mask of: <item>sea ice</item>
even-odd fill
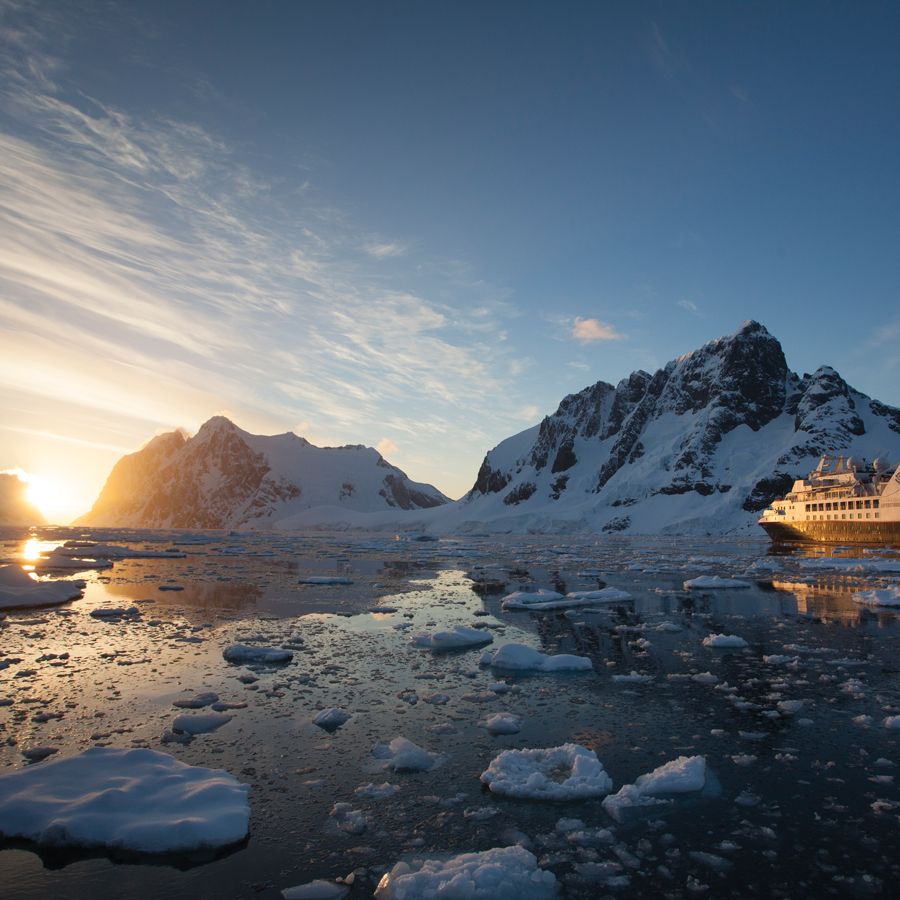
[[[603,807],[611,817],[620,822],[624,821],[628,815],[627,810],[656,806],[670,802],[667,795],[701,791],[706,784],[706,760],[704,756],[689,757],[681,756],[640,777],[634,783],[623,786],[616,794],[607,796],[603,801]]]
[[[173,705],[179,708],[194,709],[198,709],[219,702],[219,696],[212,692],[203,692],[195,695],[189,698],[180,699],[173,701]]]
[[[724,648],[744,648],[748,647],[747,641],[738,636],[712,633],[702,640],[704,646],[717,649]]]
[[[485,630],[462,626],[456,626],[452,629],[433,632],[420,632],[411,636],[410,643],[422,647],[426,647],[436,650],[450,650],[478,646],[493,642],[493,636]]]
[[[283,663],[290,662],[293,658],[292,651],[276,648],[270,648],[258,646],[251,646],[238,643],[227,646],[223,651],[223,656],[226,661],[234,663]]]
[[[386,799],[394,795],[400,790],[399,786],[386,782],[379,785],[370,782],[356,788],[354,794],[361,798],[379,800]]]
[[[893,715],[885,718],[883,722],[884,726],[888,729],[893,730],[900,730],[900,715]]]
[[[522,722],[521,718],[513,714],[500,712],[490,716],[482,723],[488,732],[493,735],[505,735],[518,733],[521,729]]]
[[[588,606],[603,603],[619,602],[631,599],[631,595],[624,591],[612,587],[608,587],[601,590],[571,592],[563,596],[557,592],[542,590],[536,593],[518,592],[509,595],[502,600],[501,608],[505,610],[530,610],[535,611],[560,609],[570,607]]]
[[[858,592],[853,594],[853,600],[858,603],[875,606],[896,607],[900,607],[900,586],[892,586],[882,589],[876,589]]]
[[[230,722],[234,716],[222,713],[209,712],[203,713],[182,714],[176,717],[173,722],[172,727],[174,731],[193,735],[211,732]]]
[[[344,710],[340,708],[328,708],[319,712],[312,720],[313,724],[329,732],[335,731],[348,721],[352,716]]]
[[[481,658],[480,665],[494,668],[519,671],[552,672],[574,670],[591,670],[593,666],[589,658],[565,654],[547,656],[526,645],[515,643],[508,643],[494,651],[485,651]]]
[[[353,580],[347,577],[341,576],[309,576],[299,579],[299,584],[308,585],[353,585]]]
[[[466,853],[447,860],[425,859],[414,867],[404,862],[398,863],[381,879],[374,896],[380,900],[430,900],[435,897],[450,900],[546,900],[557,896],[558,884],[553,873],[540,869],[533,854],[518,845],[473,853]]]
[[[375,758],[383,761],[383,767],[392,769],[394,771],[422,771],[430,769],[434,766],[437,756],[404,737],[398,736],[391,740],[389,744],[378,744],[372,749],[372,754]]]
[[[79,580],[36,581],[18,565],[0,566],[0,610],[57,605],[82,597],[86,582]]]
[[[247,833],[250,810],[246,799],[249,788],[224,771],[191,766],[160,752],[147,749],[129,750],[93,747],[80,754],[0,775],[0,835],[9,838],[23,838],[47,846],[113,847],[149,853],[175,852],[231,845],[243,839]]]
[[[493,793],[518,798],[544,800],[572,800],[603,796],[612,789],[612,782],[593,750],[570,743],[553,748],[539,749],[505,750],[495,757],[480,777]]]
[[[633,671],[629,674],[620,674],[612,676],[612,681],[618,683],[626,683],[645,684],[650,683],[654,680],[652,676]]]
[[[751,587],[750,583],[745,581],[734,579],[725,578],[718,576],[700,576],[683,582],[683,586],[684,590],[702,589],[743,589]]]
[[[323,880],[318,879],[308,883],[287,888],[282,890],[281,894],[284,900],[340,900],[346,896],[349,890],[346,886]]]

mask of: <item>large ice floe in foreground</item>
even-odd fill
[[[554,748],[540,749],[505,750],[493,759],[488,768],[480,777],[493,793],[514,798],[555,801],[578,800],[606,795],[612,790],[612,781],[594,752],[580,745],[569,743]]]
[[[444,898],[450,900],[542,900],[558,896],[558,883],[553,873],[540,869],[534,855],[519,845],[473,853],[465,853],[446,860],[429,859],[416,864],[417,868],[404,862],[398,863],[381,879],[374,896],[380,900],[424,900],[432,898]]]
[[[671,803],[671,799],[666,799],[666,795],[702,791],[706,783],[706,761],[704,756],[681,756],[639,777],[634,784],[624,785],[616,794],[607,796],[603,801],[603,807],[611,817],[620,822],[625,821],[628,813],[649,807],[657,807]]]
[[[58,605],[81,597],[86,583],[80,580],[36,581],[18,565],[0,566],[0,610]]]
[[[164,753],[146,749],[130,750],[94,747],[79,754],[0,775],[0,837],[23,838],[47,846],[103,847],[158,854],[229,846],[242,840],[247,835],[250,810],[246,799],[249,788],[225,771],[187,765]]]
[[[526,645],[515,643],[508,643],[494,651],[486,651],[482,654],[480,665],[513,671],[548,672],[593,670],[593,666],[589,658],[568,654],[546,655]]]

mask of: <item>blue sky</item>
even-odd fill
[[[469,487],[485,450],[551,412],[564,395],[601,379],[615,383],[638,367],[651,370],[754,317],[781,339],[790,366],[801,373],[830,363],[863,392],[898,405],[900,142],[900,7],[892,4],[666,3],[21,3],[2,0],[0,243],[0,468],[18,467],[43,479],[57,519],[89,507],[113,461],[163,428],[194,427],[223,410],[249,431],[297,431],[317,443],[378,444],[392,462],[457,497]]]

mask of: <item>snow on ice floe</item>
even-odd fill
[[[882,589],[876,589],[857,592],[853,594],[853,600],[857,603],[875,606],[892,607],[900,607],[900,586],[892,586]]]
[[[0,610],[58,605],[82,597],[86,582],[79,580],[36,581],[18,565],[0,566]]]
[[[612,782],[595,752],[577,744],[568,743],[557,747],[542,749],[505,750],[495,757],[480,777],[493,793],[516,798],[555,801],[586,799],[606,795],[612,788]]]
[[[202,692],[194,695],[188,698],[181,698],[173,701],[173,705],[179,708],[190,709],[199,709],[219,702],[219,695],[213,692]]]
[[[108,569],[113,567],[113,562],[106,558],[83,557],[75,558],[62,551],[62,547],[57,547],[48,554],[42,556],[33,562],[35,569],[66,569],[79,571],[91,569],[96,570]]]
[[[484,720],[482,724],[491,735],[506,735],[519,733],[522,725],[522,721],[520,717],[514,714],[501,712],[489,716]]]
[[[399,786],[388,782],[384,782],[379,785],[370,782],[359,786],[355,789],[354,794],[358,797],[365,799],[382,800],[393,796],[400,790]]]
[[[713,633],[704,638],[702,642],[704,646],[717,649],[726,648],[745,648],[749,646],[746,640],[736,635],[730,635]]]
[[[312,720],[313,724],[327,731],[332,732],[338,729],[350,719],[353,715],[340,708],[332,707],[320,711]]]
[[[350,890],[347,886],[323,880],[319,879],[310,882],[284,889],[280,892],[284,900],[342,900]]]
[[[886,717],[883,722],[884,727],[890,730],[900,730],[900,715],[895,715]]]
[[[429,648],[435,650],[452,650],[478,646],[493,642],[493,636],[485,630],[464,626],[456,626],[451,629],[432,632],[420,632],[410,636],[410,643],[416,646]]]
[[[602,589],[572,592],[565,595],[543,589],[537,592],[515,592],[504,597],[500,607],[505,610],[529,610],[533,611],[550,610],[593,605],[603,603],[620,602],[631,599],[631,595],[625,591],[612,587]]]
[[[700,576],[684,581],[683,586],[684,590],[705,589],[743,589],[752,587],[750,582],[735,579],[731,579],[713,575],[714,576]]]
[[[399,862],[382,878],[375,892],[377,900],[431,900],[437,898],[468,900],[548,900],[558,895],[558,883],[553,873],[539,868],[536,857],[519,845],[473,853],[465,853],[447,860],[429,859],[413,863]]]
[[[79,754],[0,775],[0,835],[9,838],[22,838],[47,846],[110,847],[148,853],[166,853],[227,846],[241,841],[247,834],[250,810],[247,801],[248,786],[240,783],[228,772],[187,765],[164,753],[146,749],[129,750],[94,747]]]
[[[239,643],[229,645],[223,651],[223,656],[226,661],[234,663],[287,663],[293,659],[292,651],[279,648],[271,648],[259,646],[252,646]]]
[[[667,804],[671,802],[665,795],[702,791],[706,783],[706,760],[704,756],[681,756],[640,777],[633,784],[625,785],[614,795],[607,796],[603,801],[603,807],[611,817],[620,822],[624,821],[628,815],[628,811]]]
[[[526,671],[546,673],[564,671],[577,671],[592,670],[593,666],[589,658],[568,654],[546,655],[526,645],[515,643],[508,643],[494,651],[485,651],[480,660],[480,665],[513,671]]]
[[[645,684],[653,682],[653,677],[649,675],[639,673],[633,670],[628,674],[618,674],[612,676],[612,681],[616,683],[622,683]]]
[[[425,771],[431,769],[437,761],[437,755],[426,750],[403,736],[398,736],[391,740],[389,744],[377,744],[372,751],[372,755],[381,762],[382,767],[398,772],[405,771]]]

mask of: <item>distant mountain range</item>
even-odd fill
[[[27,484],[19,479],[16,474],[4,472],[0,474],[0,525],[8,525],[15,526],[43,524],[45,519],[41,514],[27,498]]]
[[[814,466],[821,454],[896,459],[900,445],[900,411],[855,391],[829,366],[800,377],[788,369],[780,343],[761,325],[750,320],[735,332],[674,360],[653,374],[638,370],[615,386],[601,381],[563,399],[555,413],[487,452],[470,493],[453,503],[432,486],[413,482],[369,447],[319,448],[291,433],[269,437],[248,434],[223,417],[211,418],[193,438],[178,431],[162,435],[117,463],[93,509],[76,524],[140,527],[259,529],[331,525],[436,531],[555,532],[590,530],[606,533],[755,533],[758,512]]]
[[[450,502],[442,493],[430,485],[413,482],[401,470],[389,464],[375,449],[357,445],[320,449],[292,432],[273,436],[254,435],[244,431],[221,415],[209,419],[192,438],[178,430],[157,436],[139,451],[122,458],[114,467],[92,510],[74,524],[119,527],[266,529],[309,508],[332,507],[357,512],[425,509]]]

